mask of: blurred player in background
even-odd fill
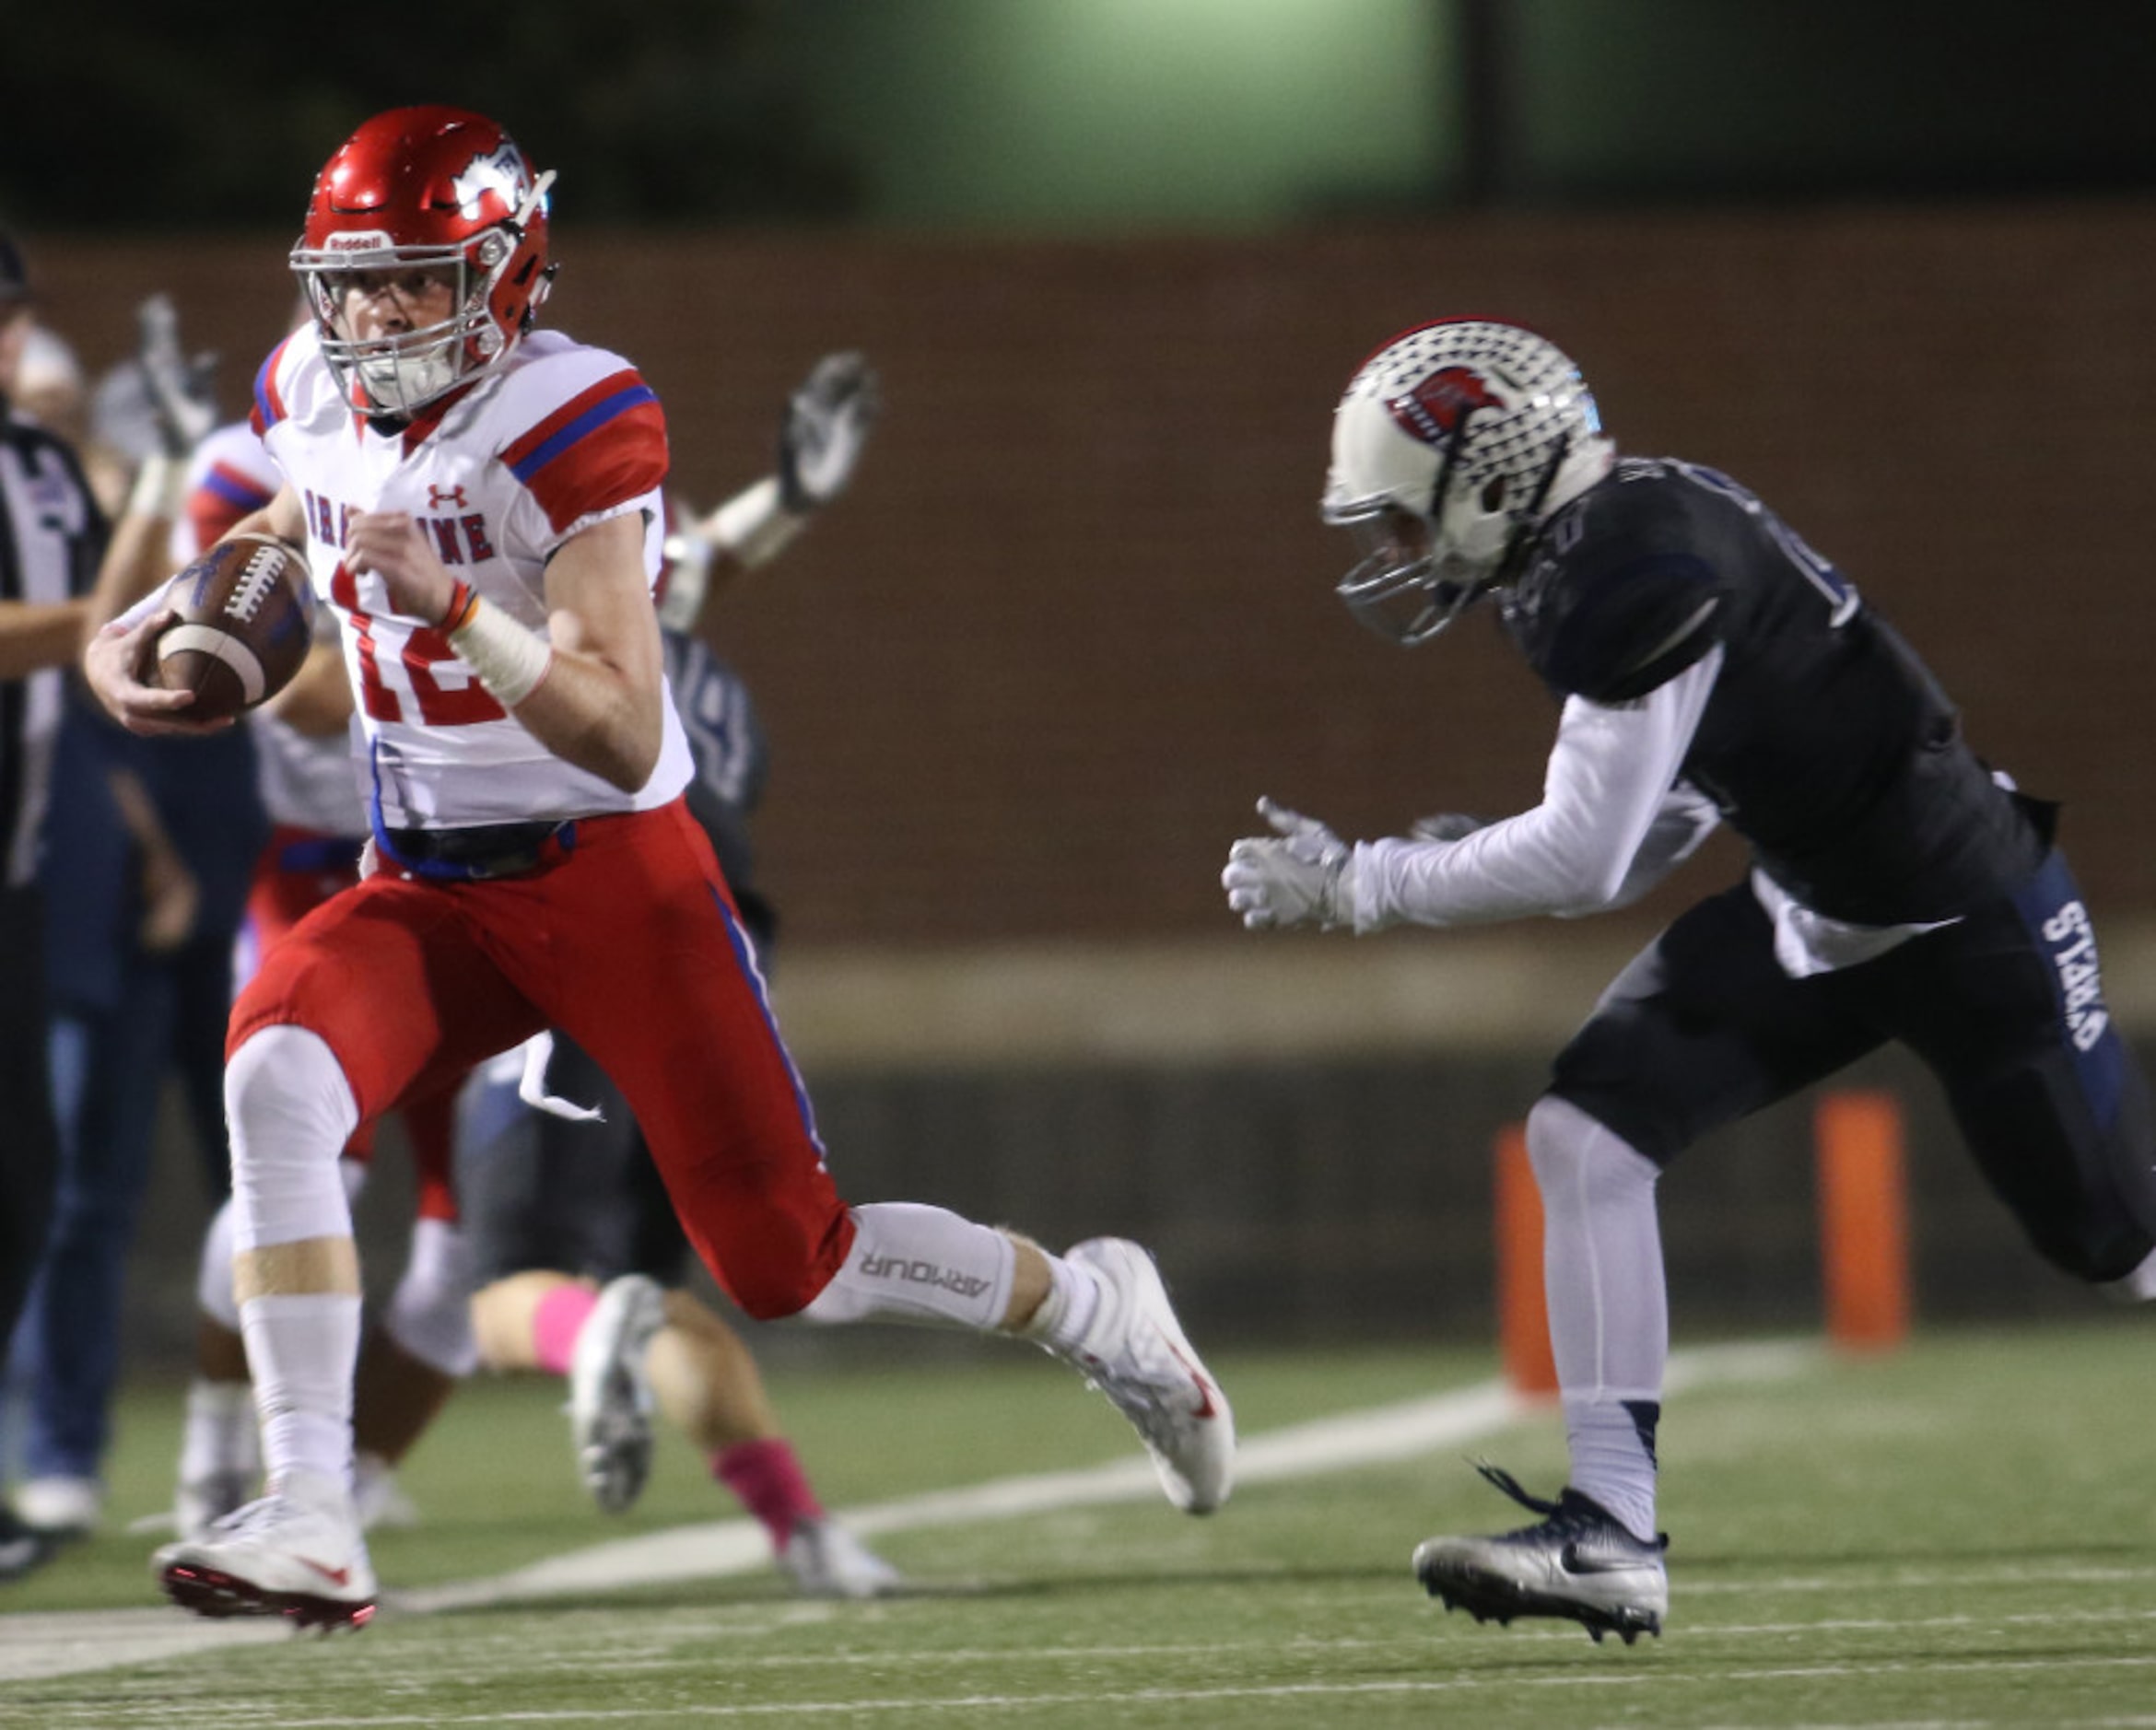
[[[2053,836],[2056,807],[2021,796],[1964,742],[1958,715],[1916,656],[1841,574],[1743,487],[1717,472],[1671,459],[1617,459],[1578,368],[1543,338],[1507,324],[1465,319],[1418,327],[1377,352],[1354,377],[1336,411],[1324,517],[1353,532],[1366,555],[1339,587],[1355,616],[1395,642],[1421,643],[1485,595],[1496,597],[1506,633],[1564,706],[1539,807],[1501,822],[1427,819],[1413,835],[1347,846],[1318,821],[1260,801],[1273,835],[1235,842],[1223,878],[1230,906],[1253,929],[1307,925],[1367,933],[1403,922],[1439,927],[1614,908],[1643,895],[1724,820],[1752,846],[1751,878],[1687,911],[1621,975],[1564,1052],[1526,1128],[1544,1213],[1548,1308],[1570,1450],[1570,1481],[1554,1502],[1533,1497],[1494,1467],[1484,1475],[1543,1518],[1496,1537],[1432,1537],[1414,1553],[1429,1593],[1482,1618],[1560,1617],[1631,1640],[1660,1630],[1669,1591],[1656,1515],[1657,1442],[1669,1327],[1655,1190],[1663,1169],[1698,1137],[1799,1091],[1892,1040],[1906,1044],[1938,1077],[1977,1164],[2047,1260],[2126,1299],[2156,1296],[2156,1152],[2143,1078],[2104,1009],[2089,912]]]
[[[76,453],[109,517],[119,512],[125,501],[124,475],[111,493],[100,485],[100,476],[88,459],[92,441],[87,381],[74,347],[63,335],[32,318],[21,334],[8,401],[17,414],[34,420],[64,441]]]
[[[107,538],[107,520],[76,456],[63,439],[12,407],[22,355],[34,328],[33,299],[20,252],[9,235],[0,231],[0,1102],[8,1126],[0,1148],[0,1340],[13,1333],[45,1241],[59,1155],[48,1070],[43,905],[36,871],[63,703],[64,668],[76,657],[88,615],[88,597]],[[0,1580],[17,1578],[49,1558],[51,1544],[0,1507]]]

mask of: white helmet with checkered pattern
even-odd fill
[[[1390,639],[1412,645],[1435,635],[1475,601],[1510,578],[1536,524],[1608,472],[1614,450],[1600,431],[1596,403],[1576,366],[1548,340],[1517,326],[1485,320],[1450,320],[1421,325],[1392,340],[1361,366],[1337,406],[1322,512],[1325,521],[1354,532],[1365,555],[1338,588],[1355,617]]]

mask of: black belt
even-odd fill
[[[552,866],[575,847],[577,824],[572,819],[549,822],[530,822],[439,829],[387,829],[379,833],[389,861],[420,876],[452,881],[478,881],[527,875]]]

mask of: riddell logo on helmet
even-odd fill
[[[1386,405],[1394,421],[1408,434],[1424,443],[1436,445],[1454,436],[1468,415],[1481,408],[1502,408],[1504,403],[1478,371],[1464,366],[1440,368],[1407,392],[1389,398]]]
[[[393,250],[397,242],[384,230],[337,231],[328,237],[323,250],[334,252],[383,251]]]

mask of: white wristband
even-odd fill
[[[187,494],[185,462],[158,452],[145,459],[137,470],[125,510],[126,515],[172,520],[179,515]]]
[[[547,674],[553,655],[551,644],[485,598],[475,598],[466,623],[449,633],[448,642],[472,668],[483,686],[507,707],[513,707],[527,698]]]
[[[752,485],[714,509],[702,525],[714,542],[745,569],[753,570],[767,563],[792,541],[805,524],[806,519],[783,508],[778,478],[773,475]]]

